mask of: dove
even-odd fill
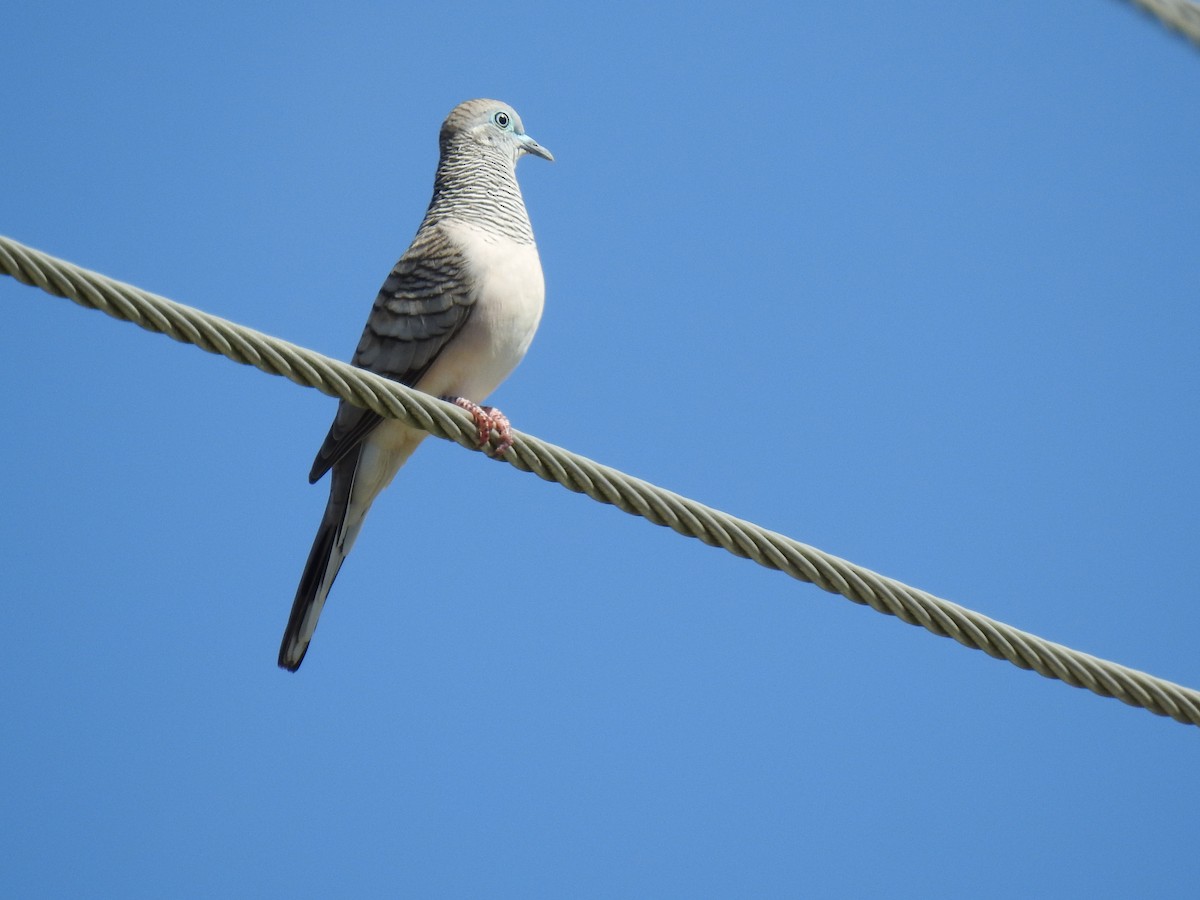
[[[412,242],[388,275],[374,303],[351,364],[460,405],[473,416],[481,447],[497,432],[496,454],[503,454],[513,443],[508,418],[494,408],[480,405],[523,359],[538,326],[544,303],[544,279],[531,225],[516,176],[516,162],[526,154],[553,161],[553,155],[525,132],[521,119],[511,106],[496,100],[474,99],[457,105],[442,124],[439,137],[440,154],[431,202]],[[342,401],[310,471],[310,484],[331,472],[329,498],[301,577],[279,651],[278,666],[295,672],[303,661],[331,587],[362,526],[370,506],[426,436],[426,432]]]

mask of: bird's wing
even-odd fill
[[[416,384],[468,320],[476,298],[463,251],[437,226],[422,229],[389,275],[378,295],[351,364],[410,386]],[[315,482],[360,442],[383,420],[378,414],[343,401],[310,472],[310,482]]]

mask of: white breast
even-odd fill
[[[477,296],[471,314],[461,332],[455,336],[417,386],[422,391],[437,396],[460,396],[480,403],[509,375],[523,357],[539,324],[544,302],[544,282],[536,245],[518,244],[508,239],[483,232],[463,223],[445,221],[439,225],[464,250]]]

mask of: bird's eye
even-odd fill
[[[494,117],[494,121],[500,128],[507,128],[510,124],[510,117],[507,113],[500,111],[495,113]]]

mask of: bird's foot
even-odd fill
[[[481,448],[488,444],[492,429],[498,433],[498,441],[493,452],[494,456],[502,456],[513,446],[513,439],[511,425],[507,417],[495,407],[479,405],[468,399],[459,397],[444,397],[443,399],[456,405],[470,413],[476,425],[479,444]]]

